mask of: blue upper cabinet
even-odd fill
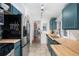
[[[63,9],[62,14],[62,29],[67,30],[75,30],[79,29],[79,10],[78,12],[79,8],[79,4],[75,3],[71,3],[69,4]]]
[[[56,29],[56,18],[51,18],[50,21],[50,30],[53,31]]]
[[[15,7],[11,4],[9,3],[4,3],[7,4],[9,7],[8,11],[13,15],[17,15],[22,13]]]
[[[11,8],[11,13],[15,15],[20,14],[22,13],[12,5]]]

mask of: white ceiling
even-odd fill
[[[48,20],[52,17],[58,17],[61,13],[62,9],[68,4],[64,3],[44,3],[44,7],[45,9],[43,18],[47,20]],[[29,15],[30,13],[30,17],[34,20],[41,20],[41,6],[40,8],[41,3],[25,3],[24,6],[28,12]]]

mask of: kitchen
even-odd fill
[[[22,13],[11,4],[9,3],[3,3],[1,4],[0,5],[0,55],[3,56],[13,56],[11,55],[16,56],[22,56],[23,53],[21,52],[24,50],[22,50],[24,46],[28,44],[30,39],[28,37],[28,41],[26,35],[27,35],[27,34],[26,30],[27,32],[26,24],[24,27],[22,24]],[[23,41],[22,39],[22,34],[21,34],[23,31],[23,37],[26,37]]]
[[[17,3],[1,3],[0,6],[0,55],[3,56],[33,56],[31,55],[36,56],[45,56],[43,55],[48,56],[78,56],[79,54],[79,45],[78,47],[79,41],[78,42],[79,34],[79,27],[78,23],[79,23],[78,17],[79,11],[78,13],[79,8],[79,4],[77,3],[49,3],[51,4],[47,3],[44,4],[40,3],[33,3],[35,4],[29,3],[21,3],[23,4]],[[55,7],[57,8],[54,8]],[[41,12],[38,12],[39,11]]]

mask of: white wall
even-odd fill
[[[47,44],[47,39],[46,35],[49,29],[49,20],[43,19],[41,21],[41,44]],[[43,24],[48,24],[46,25],[47,29],[46,31],[43,31]]]
[[[69,37],[67,38],[74,40],[79,40],[79,30],[68,30],[69,32]]]
[[[34,22],[31,18],[30,21],[30,42],[32,45],[32,41],[34,36]]]

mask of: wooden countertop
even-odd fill
[[[55,52],[58,56],[78,56],[79,54],[78,54],[67,48],[62,45],[50,45],[51,47]]]
[[[47,35],[53,40],[55,40],[61,44],[57,45],[53,45],[53,43],[51,46],[52,50],[53,48],[54,50],[57,54],[58,55],[63,55],[61,56],[66,55],[70,55],[68,56],[75,55],[73,56],[78,55],[79,55],[79,41],[70,39],[68,39],[61,37],[56,38],[58,37],[54,37],[56,36],[53,34],[48,33]],[[63,49],[63,47],[64,47],[64,48]],[[53,35],[54,35],[54,36],[53,36]]]
[[[1,38],[0,43],[15,43],[21,40],[19,39],[2,39]]]
[[[64,39],[63,37],[60,37],[55,34],[47,33],[48,36],[53,40],[55,40],[59,42],[60,43],[61,43],[65,40]]]
[[[47,35],[53,40],[55,40],[60,43],[63,44],[67,43],[70,44],[74,43],[79,44],[79,41],[74,40],[70,39],[67,39],[62,37],[58,37],[56,34],[52,34],[48,33]]]

